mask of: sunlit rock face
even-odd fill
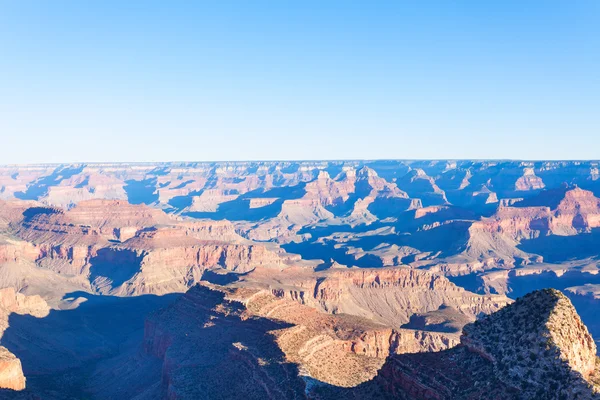
[[[49,308],[46,302],[39,296],[27,296],[16,292],[14,288],[4,288],[0,290],[0,339],[4,332],[9,326],[9,317],[10,313],[27,314],[40,318],[46,317],[49,312]],[[4,347],[0,346],[0,388],[16,390],[23,390],[26,386],[26,380],[22,368],[21,361],[12,353]]]
[[[5,388],[21,389],[18,395],[52,399],[59,393],[65,398],[134,399],[226,397],[244,393],[250,398],[487,398],[542,398],[540,381],[552,382],[564,396],[587,396],[586,385],[596,385],[594,336],[600,337],[597,288],[600,284],[600,185],[597,162],[436,161],[349,161],[92,164],[0,167],[0,289],[2,362]],[[515,299],[535,290],[552,287],[564,291],[578,311],[558,292],[543,291],[514,303]],[[539,345],[539,336],[549,341],[548,348],[533,353],[524,347]]]
[[[599,368],[594,341],[581,321],[570,301],[559,291],[548,289],[532,293],[474,323],[465,326],[460,344],[452,349],[435,353],[396,355],[389,357],[374,379],[366,384],[345,391],[329,388],[318,390],[318,398],[333,398],[340,395],[350,398],[453,399],[489,398],[500,399],[591,399],[598,398],[598,376]]]

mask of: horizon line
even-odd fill
[[[475,162],[529,162],[533,163],[540,162],[596,162],[600,163],[600,159],[532,159],[510,158],[371,158],[360,159],[356,158],[350,158],[330,159],[324,158],[322,159],[250,159],[228,160],[216,160],[210,161],[206,160],[184,161],[82,161],[48,162],[12,163],[4,164],[0,163],[0,167],[41,166],[82,165],[139,165],[198,164],[240,163],[273,163],[296,162],[300,163],[321,162],[420,162],[424,161],[439,162],[466,162],[470,161]]]

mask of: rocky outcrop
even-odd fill
[[[7,315],[12,312],[20,314],[29,314],[39,318],[44,317],[49,314],[49,308],[46,302],[39,295],[27,296],[20,293],[16,292],[14,288],[9,287],[7,288],[0,289],[0,309],[2,313]]]
[[[270,250],[263,245],[248,243],[234,243],[216,240],[200,240],[195,236],[205,236],[209,231],[197,230],[191,233],[188,229],[174,228],[161,228],[141,231],[136,236],[121,244],[102,249],[90,261],[90,279],[98,292],[123,296],[146,294],[164,294],[172,292],[183,292],[200,280],[205,270],[212,269],[222,269],[237,273],[245,273],[257,268],[271,268],[277,270],[285,268],[285,257],[278,253]]]
[[[600,227],[600,199],[594,196],[591,191],[583,190],[579,188],[575,188],[566,192],[564,197],[560,202],[554,213],[554,217],[551,222],[552,231],[558,234],[573,234],[583,231],[588,231],[594,228]]]
[[[21,363],[19,359],[5,348],[0,345],[0,388],[4,389],[21,390],[25,389],[26,384],[26,380],[23,374]]]
[[[332,179],[326,171],[320,171],[315,181],[308,183],[305,187],[305,198],[316,199],[322,206],[333,206],[341,204],[345,202],[355,190],[356,175],[354,169],[345,171],[343,179],[337,181]]]
[[[511,302],[504,296],[491,295],[483,296],[471,293],[453,284],[445,277],[425,271],[406,268],[384,268],[382,269],[366,269],[343,271],[338,270],[326,272],[312,281],[303,282],[295,288],[286,288],[272,287],[273,293],[279,296],[289,298],[334,314],[342,313],[365,317],[392,326],[398,327],[408,322],[411,315],[436,310],[443,306],[451,306],[472,320],[477,316],[494,312]]]
[[[587,399],[598,398],[597,374],[598,370],[595,344],[569,300],[560,292],[548,289],[529,294],[501,310],[465,327],[460,345],[450,350],[418,358],[411,355],[390,357],[373,383],[384,388],[387,393],[395,394],[401,398],[422,399],[467,399],[471,398],[520,399]]]
[[[437,186],[434,179],[428,176],[424,170],[420,169],[414,169],[397,181],[399,188],[406,192],[411,198],[420,198],[424,206],[441,205],[448,203],[445,192]]]
[[[587,381],[596,371],[596,345],[568,298],[559,291],[548,289],[524,296],[512,305],[472,325],[465,327],[461,343],[470,350],[476,352],[493,362],[506,367],[498,370],[498,377],[508,385],[517,385],[521,382],[515,382],[515,376],[526,379],[526,383],[535,385],[539,388],[546,384],[557,385],[557,390],[572,394],[579,390],[570,382],[582,378]],[[527,378],[521,376],[523,369],[531,371]],[[543,374],[550,370],[555,376],[549,377]],[[570,368],[565,368],[564,362]]]
[[[591,191],[575,188],[570,190],[562,191],[562,197],[555,207],[551,198],[556,197],[556,190],[551,194],[541,193],[539,199],[533,199],[516,204],[510,207],[501,206],[493,216],[473,224],[472,230],[506,235],[516,240],[529,239],[548,234],[571,235],[587,231],[600,226],[600,199],[595,197]],[[519,206],[521,203],[525,205],[530,204],[550,204],[546,206]]]
[[[9,263],[18,263],[22,261],[28,261],[32,262],[39,258],[40,254],[39,249],[36,249],[31,243],[13,238],[0,235],[0,264]]]
[[[49,312],[49,308],[46,302],[39,296],[26,296],[20,293],[16,292],[13,287],[0,289],[0,339],[4,332],[8,327],[8,318],[11,313],[24,314],[29,314],[39,318],[47,316]],[[21,390],[25,389],[26,381],[22,368],[20,360],[12,353],[4,347],[0,346],[0,388],[4,389]]]
[[[225,300],[224,293],[197,285],[172,305],[152,315],[146,323],[143,350],[162,361],[162,371],[155,396],[171,399],[220,398],[234,398],[241,394],[250,399],[278,399],[303,398],[305,387],[295,367],[284,359],[269,331],[280,328],[277,323],[261,318],[249,318],[244,315],[238,303]]]
[[[175,223],[174,219],[160,210],[143,205],[134,205],[122,200],[108,200],[100,199],[79,202],[77,206],[67,212],[66,217],[71,221],[76,224],[93,227],[99,233],[109,239],[124,241],[132,237],[139,231],[145,228],[161,225]]]
[[[94,199],[112,199],[127,200],[127,194],[124,189],[125,183],[117,177],[111,176],[92,168],[88,169],[84,168],[80,174],[77,174],[68,179],[62,180],[58,185],[49,187],[46,195],[41,199],[46,203],[50,205],[66,208],[70,208],[78,203]]]
[[[298,374],[343,387],[355,386],[374,377],[389,354],[445,350],[456,344],[458,337],[450,337],[443,334],[399,329],[394,330],[362,318],[345,315],[330,315],[290,300],[274,297],[269,291],[246,288],[231,289],[214,286],[195,286],[173,305],[152,315],[146,322],[143,348],[145,353],[162,360],[161,392],[176,398],[189,398],[201,388],[210,392],[220,388],[228,393],[239,384],[245,384],[252,378],[252,390],[261,392],[266,387],[275,399],[283,385],[295,384]],[[219,365],[227,361],[227,371],[233,370],[240,374],[236,383],[222,379],[212,380],[213,373],[206,369],[210,365]],[[295,372],[280,362],[273,362],[281,351],[286,360],[297,365],[299,369]],[[183,379],[183,368],[191,368],[195,371],[206,371],[192,380]],[[287,381],[272,380],[282,373],[282,369],[288,371]],[[222,388],[223,384],[232,385],[232,388]],[[208,341],[212,346],[205,346]]]
[[[545,185],[540,177],[536,176],[533,168],[525,168],[523,174],[515,183],[515,190],[520,191],[537,190],[542,189],[546,186]]]

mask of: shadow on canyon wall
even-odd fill
[[[129,180],[125,181],[124,189],[128,197],[128,202],[132,204],[151,204],[157,201],[159,197],[158,193],[156,190],[157,182],[157,178],[149,178],[141,181],[133,180]]]
[[[246,193],[231,201],[227,201],[219,204],[216,211],[194,211],[184,212],[183,215],[198,219],[207,218],[215,220],[248,221],[254,222],[275,217],[282,211],[282,206],[285,200],[291,200],[298,199],[306,194],[305,187],[305,182],[295,186],[274,188],[268,190],[260,189],[256,189]],[[201,191],[184,196],[179,196],[170,200],[169,204],[175,208],[181,210],[191,205],[193,200],[192,197],[202,194]],[[250,201],[255,198],[272,198],[276,199],[273,203],[262,207],[250,208]]]
[[[600,229],[594,229],[589,233],[583,233],[572,236],[565,236],[553,235],[545,236],[534,239],[521,241],[523,242],[517,247],[525,252],[542,255],[545,262],[558,263],[586,258],[600,255]]]
[[[84,168],[83,164],[82,166],[58,166],[51,174],[40,178],[28,185],[26,191],[22,192],[17,192],[14,194],[16,198],[23,200],[35,200],[46,195],[48,193],[49,187],[58,185],[63,180],[69,179],[69,178],[82,172]]]
[[[84,292],[68,293],[63,300],[65,307],[79,305],[75,309],[53,310],[44,319],[26,315],[11,314],[1,344],[20,358],[27,381],[27,389],[20,393],[0,392],[0,398],[57,400],[98,399],[167,398],[167,390],[176,392],[182,398],[191,399],[202,398],[221,399],[238,398],[242,392],[247,399],[262,399],[267,397],[275,399],[303,398],[305,387],[296,364],[288,362],[269,331],[292,327],[291,325],[259,317],[243,316],[244,307],[240,303],[226,300],[223,293],[196,285],[186,293],[161,296],[147,295],[132,297],[95,296]]]
[[[97,296],[84,292],[76,292],[65,295],[65,304],[71,304],[79,307],[72,309],[52,310],[46,318],[38,318],[28,315],[10,314],[9,325],[1,340],[1,344],[15,354],[21,361],[28,388],[39,394],[46,394],[48,398],[54,398],[52,393],[63,394],[68,399],[68,395],[86,399],[82,390],[82,382],[92,371],[95,364],[101,360],[118,354],[129,343],[141,342],[143,336],[144,322],[148,314],[175,301],[182,294],[172,294],[163,296],[147,295],[130,298],[106,296]]]
[[[365,251],[370,251],[384,243],[391,245],[406,246],[416,249],[422,252],[440,252],[441,256],[456,254],[467,240],[469,222],[458,221],[452,224],[443,225],[426,231],[417,231],[410,234],[378,234],[368,235],[352,238],[346,244],[351,247]],[[371,254],[355,255],[347,253],[347,248],[337,246],[337,241],[325,239],[318,241],[293,242],[280,246],[290,253],[300,254],[303,259],[320,259],[326,262],[331,259],[343,265],[370,268],[382,267],[384,262],[378,257]],[[368,231],[370,227],[360,226],[343,230],[339,227],[327,227],[301,230],[300,233],[310,233],[315,238],[341,232],[348,232],[359,233]],[[379,224],[373,224],[371,229],[386,226]]]

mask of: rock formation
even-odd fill
[[[49,308],[46,302],[39,296],[26,296],[15,291],[14,288],[4,288],[0,290],[0,339],[4,332],[8,327],[8,320],[10,313],[29,314],[39,318],[47,316],[49,312]],[[4,347],[0,346],[0,389],[4,389],[21,390],[25,389],[26,381],[22,368],[20,360],[12,353]]]
[[[424,313],[437,310],[441,307],[452,307],[469,320],[473,320],[478,316],[496,311],[511,301],[506,297],[493,295],[483,296],[470,293],[452,283],[446,278],[426,271],[403,268],[386,268],[384,269],[367,269],[340,271],[328,271],[310,281],[295,284],[288,281],[284,287],[272,286],[273,293],[279,296],[289,298],[334,314],[349,314],[363,317],[393,326],[398,327],[408,322],[411,315],[415,313]]]
[[[559,291],[549,289],[532,293],[495,313],[465,327],[460,346],[438,353],[432,353],[419,357],[412,355],[398,355],[390,357],[375,379],[367,385],[377,385],[388,398],[425,399],[467,399],[471,398],[520,399],[585,399],[598,398],[598,367],[595,344],[569,300]],[[366,388],[357,388],[354,394],[364,392]]]
[[[513,304],[510,299],[546,286],[565,290],[593,335],[600,334],[600,322],[597,316],[600,250],[600,186],[598,161],[565,161],[423,160],[349,161],[98,164],[0,166],[0,287],[14,287],[0,291],[0,308],[6,314],[2,344],[14,355],[3,352],[7,386],[21,387],[21,367],[34,385],[18,394],[52,399],[61,384],[72,398],[194,398],[203,395],[230,397],[242,390],[258,398],[318,398],[333,388],[356,398],[464,398],[537,396],[543,379],[563,392],[564,382],[572,382],[565,396],[586,395],[584,385],[595,385],[594,346],[565,297],[546,291]],[[540,335],[550,341],[548,350],[533,353],[523,347],[537,345]],[[524,329],[492,339],[500,330],[513,332],[515,324]],[[229,364],[236,371],[218,375]],[[229,388],[218,380],[236,381]],[[563,368],[551,361],[564,358]],[[205,343],[215,343],[214,355]]]

